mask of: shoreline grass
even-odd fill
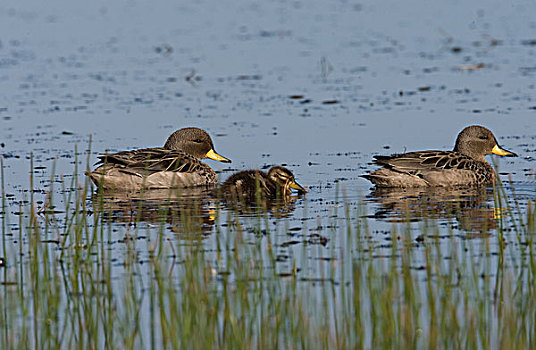
[[[91,189],[88,179],[78,177],[78,168],[69,182],[62,181],[62,211],[54,211],[54,188],[50,189],[46,205],[38,209],[31,190],[28,203],[19,203],[18,225],[14,226],[5,194],[3,167],[2,172],[2,253],[7,265],[1,268],[0,303],[0,348],[158,348],[448,348],[517,349],[530,347],[536,340],[536,307],[534,242],[535,226],[534,201],[529,199],[525,210],[500,183],[494,194],[497,226],[477,237],[459,238],[450,225],[440,226],[435,218],[394,223],[385,235],[375,234],[367,217],[367,203],[351,206],[342,189],[337,189],[337,198],[328,215],[303,222],[301,231],[290,231],[287,218],[271,218],[267,212],[246,219],[217,206],[210,214],[215,218],[208,244],[198,217],[207,214],[194,204],[187,213],[159,209],[156,221],[144,223],[140,204],[135,219],[128,223],[117,223],[104,206],[104,199],[89,201]],[[310,217],[305,201],[302,217]],[[173,229],[189,234],[187,239]],[[325,238],[320,245],[318,235]]]

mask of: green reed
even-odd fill
[[[516,349],[530,347],[536,340],[536,265],[534,255],[535,214],[533,200],[522,207],[514,192],[498,183],[494,198],[497,213],[497,229],[487,228],[478,236],[459,237],[460,232],[453,229],[453,219],[443,228],[435,218],[415,223],[405,220],[392,224],[385,234],[374,232],[367,217],[367,203],[351,203],[343,188],[337,188],[335,204],[327,204],[328,214],[311,220],[291,221],[261,210],[248,219],[215,205],[212,232],[208,238],[203,231],[203,207],[195,205],[187,210],[174,211],[162,205],[154,222],[144,223],[141,200],[130,222],[119,223],[107,207],[104,196],[89,199],[92,189],[86,177],[78,175],[78,157],[72,179],[62,178],[60,201],[54,198],[54,166],[51,170],[50,188],[41,206],[35,205],[42,194],[34,193],[33,158],[30,165],[31,187],[26,202],[10,203],[5,191],[3,164],[0,162],[2,194],[2,253],[7,265],[1,268],[0,317],[0,348],[127,348],[447,348]],[[294,216],[306,218],[310,216],[307,201]],[[315,234],[328,239],[326,245],[317,244]],[[289,230],[297,222],[301,230]]]

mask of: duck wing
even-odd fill
[[[396,172],[404,173],[412,175],[417,175],[432,171],[438,171],[455,169],[464,170],[472,170],[477,166],[476,161],[469,157],[457,152],[451,151],[421,151],[419,152],[412,152],[400,154],[395,154],[388,156],[375,156],[374,162]]]
[[[124,151],[116,153],[104,153],[100,155],[98,164],[106,164],[120,168],[125,172],[134,174],[147,176],[153,173],[164,171],[169,171],[185,173],[192,173],[206,170],[207,165],[194,157],[181,151],[164,149],[165,148],[149,148],[130,151]]]

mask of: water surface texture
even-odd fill
[[[520,215],[526,213],[527,203],[535,199],[536,101],[536,4],[532,2],[477,1],[463,2],[390,1],[374,2],[336,1],[213,2],[157,1],[72,2],[4,1],[0,6],[0,148],[2,157],[9,224],[13,229],[33,185],[35,206],[43,206],[52,187],[57,211],[63,212],[67,204],[60,184],[77,173],[76,182],[83,183],[87,162],[95,164],[99,152],[161,146],[173,131],[184,126],[197,126],[210,132],[217,152],[233,160],[232,165],[206,160],[218,172],[221,182],[234,171],[283,165],[292,170],[298,182],[308,188],[307,195],[274,205],[263,228],[278,227],[270,232],[278,253],[277,273],[284,274],[294,269],[306,284],[321,277],[333,262],[349,262],[350,257],[339,253],[346,241],[336,229],[345,227],[347,220],[338,217],[347,204],[357,220],[367,219],[369,238],[381,258],[384,243],[390,248],[393,230],[402,222],[412,221],[411,237],[419,243],[422,222],[437,221],[438,236],[472,240],[477,248],[483,243],[481,232],[496,234],[499,216],[491,187],[480,191],[374,191],[370,183],[358,175],[373,170],[372,155],[427,149],[452,149],[458,132],[468,125],[481,124],[492,130],[502,146],[519,154],[518,158],[487,157],[498,165],[501,179],[518,195]],[[136,217],[147,231],[138,241],[137,258],[145,262],[150,255],[143,241],[158,235],[160,196],[139,206],[139,198],[110,198],[104,203],[112,233],[113,277],[127,274],[121,262],[127,259],[123,240]],[[205,237],[198,244],[212,262],[222,243],[234,240],[220,232],[230,214],[240,216],[248,242],[267,244],[254,228],[258,223],[247,208],[221,209],[219,203],[203,193],[200,200],[189,206],[188,199],[167,209],[188,208],[180,214],[195,217]],[[177,246],[192,244],[189,229],[170,219],[165,226],[165,236]],[[18,232],[2,243],[8,249],[18,249]],[[29,179],[33,160],[33,184]],[[505,241],[516,241],[513,233]],[[87,205],[94,203],[88,193]]]

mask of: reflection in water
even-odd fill
[[[177,233],[181,233],[185,239],[192,233],[212,234],[214,228],[215,218],[219,213],[219,208],[227,209],[238,216],[249,217],[256,216],[260,214],[268,213],[276,218],[283,218],[291,216],[296,207],[296,203],[299,197],[295,195],[288,195],[283,198],[263,198],[259,202],[226,197],[220,190],[212,187],[196,187],[194,188],[154,189],[141,192],[129,192],[109,191],[95,192],[92,197],[92,204],[95,212],[102,212],[104,220],[134,224],[141,222],[160,224],[171,224],[170,231]]]
[[[239,216],[250,217],[265,213],[269,213],[276,218],[283,218],[290,217],[296,208],[296,203],[299,198],[299,195],[290,195],[283,198],[273,199],[261,198],[256,201],[252,201],[242,198],[233,198],[222,196],[222,203],[223,207],[235,213]]]
[[[493,189],[483,188],[409,188],[405,189],[389,188],[377,188],[367,197],[369,201],[381,204],[372,217],[383,219],[390,222],[411,221],[420,221],[424,219],[445,219],[456,218],[462,230],[473,233],[484,233],[496,227],[494,207],[490,204],[493,200]]]
[[[215,200],[212,196],[212,189],[206,187],[146,190],[142,192],[122,192],[106,191],[94,193],[93,198],[93,206],[95,211],[102,211],[104,220],[110,220],[116,222],[125,222],[134,224],[140,222],[155,223],[162,224],[167,223],[171,225],[171,231],[178,233],[200,232],[204,234],[211,234],[214,224]]]

